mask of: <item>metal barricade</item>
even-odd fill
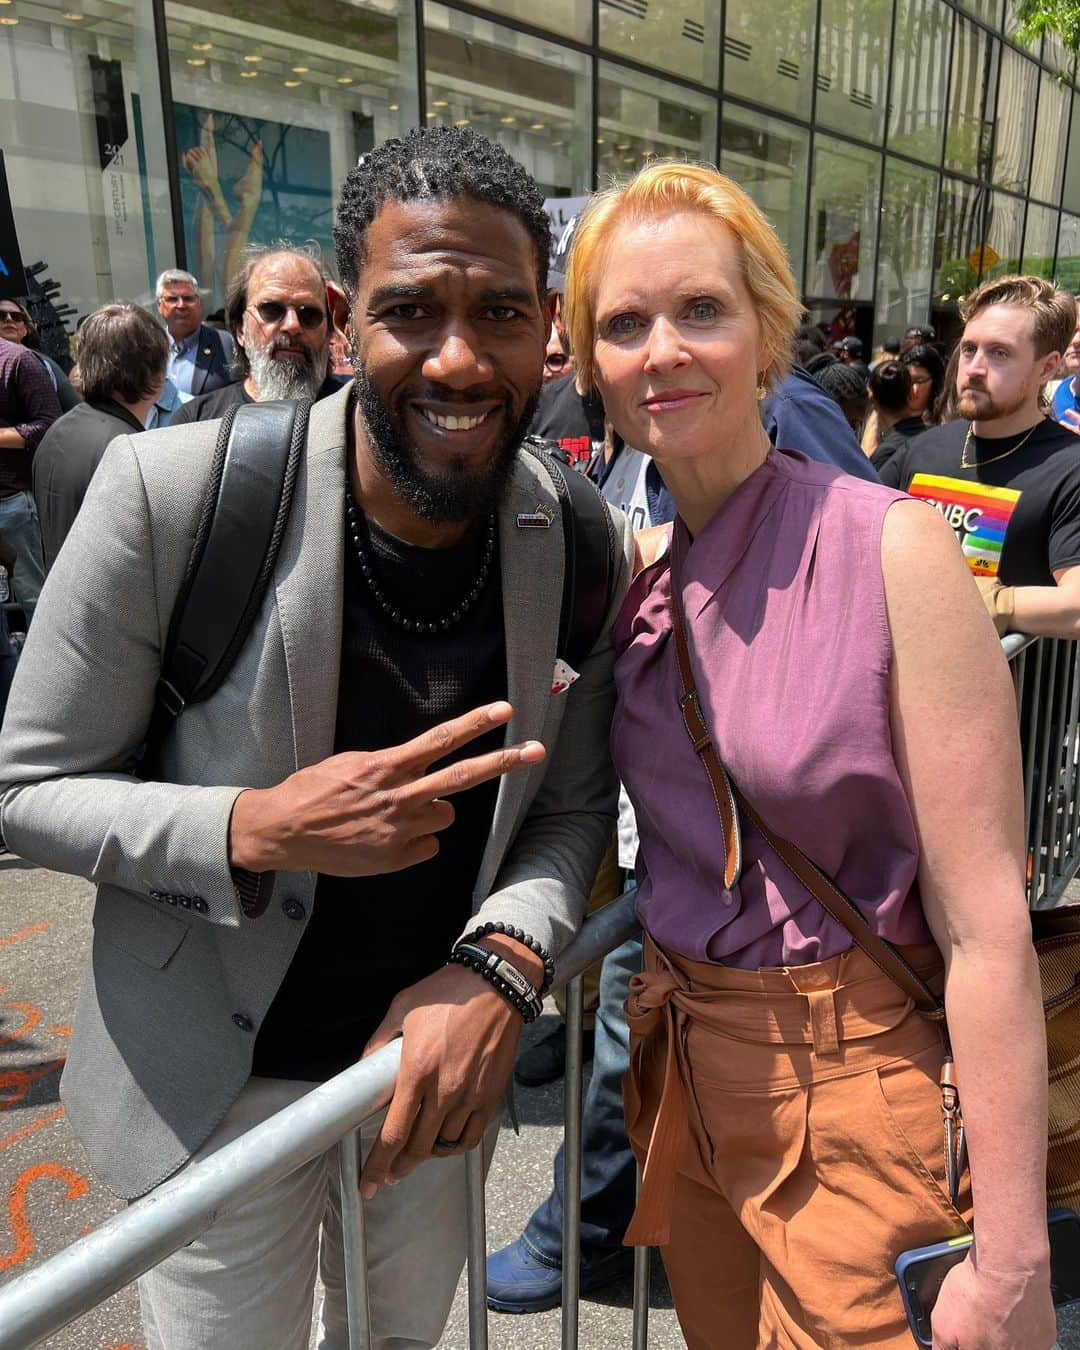
[[[215,1221],[320,1154],[337,1148],[341,1182],[350,1350],[368,1350],[370,1330],[357,1126],[384,1106],[392,1094],[400,1057],[400,1042],[394,1042],[309,1093],[214,1154],[189,1167],[52,1258],[0,1288],[0,1350],[28,1350],[85,1313],[202,1233]],[[1009,635],[1002,643],[1014,677],[1022,751],[1029,904],[1036,908],[1057,903],[1080,863],[1080,643]],[[559,962],[555,985],[568,984],[564,1194],[562,1348],[576,1350],[578,1339],[582,1110],[582,972],[637,931],[632,892],[592,915]],[[466,1157],[470,1348],[487,1350],[486,1237],[482,1148]],[[649,1250],[635,1249],[632,1350],[646,1350],[648,1335]]]

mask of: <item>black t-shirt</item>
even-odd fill
[[[473,890],[493,816],[498,780],[453,796],[455,822],[439,835],[440,849],[434,859],[399,872],[358,878],[318,877],[312,914],[293,960],[260,1029],[255,1048],[253,1074],[321,1082],[356,1062],[395,994],[444,965],[454,940],[468,921]],[[507,695],[501,588],[497,548],[481,598],[461,623],[444,633],[415,635],[394,624],[375,601],[361,573],[352,540],[346,528],[342,647],[334,752],[378,750],[403,743],[439,723]],[[432,621],[450,613],[472,586],[480,569],[488,531],[484,520],[456,547],[440,550],[411,547],[366,522],[369,555],[384,595],[401,614]],[[500,747],[506,730],[499,727],[448,758],[447,763]]]
[[[586,464],[595,452],[602,448],[604,440],[604,412],[602,403],[598,396],[583,397],[577,390],[573,373],[546,382],[542,385],[536,411],[529,429],[531,433],[558,443],[572,464]]]
[[[882,436],[870,461],[873,467],[880,475],[888,463],[900,449],[904,448],[911,439],[923,434],[928,430],[928,426],[921,417],[904,417]]]
[[[222,418],[230,406],[255,402],[247,392],[243,381],[239,381],[191,398],[174,412],[168,425],[173,426],[195,422]],[[339,391],[342,384],[332,376],[327,376],[317,394],[316,401]]]
[[[957,420],[925,432],[900,449],[881,471],[882,482],[932,503],[954,527],[973,574],[1000,578],[1005,585],[1053,585],[1053,571],[1080,564],[1080,438],[1048,417],[1031,432],[1004,438],[971,437],[967,459],[975,461],[970,469],[960,465],[969,423]]]

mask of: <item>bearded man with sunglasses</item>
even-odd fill
[[[327,309],[327,279],[317,260],[302,250],[271,248],[251,251],[244,265],[230,282],[225,305],[226,320],[236,344],[234,365],[239,381],[192,399],[173,415],[170,426],[219,418],[234,404],[307,398],[314,401],[338,391],[341,384],[328,374],[331,330]]]

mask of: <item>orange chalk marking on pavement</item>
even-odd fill
[[[47,1027],[46,1030],[52,1033],[66,1037],[70,1037],[72,1033],[72,1029],[71,1025],[63,1024]]]
[[[41,932],[48,931],[53,925],[48,922],[42,922],[25,929],[0,939],[0,948],[9,945]]]
[[[64,1197],[68,1202],[79,1198],[88,1191],[88,1184],[85,1178],[72,1170],[55,1163],[41,1162],[29,1168],[18,1177],[10,1189],[8,1201],[9,1224],[16,1243],[12,1251],[5,1255],[0,1255],[0,1272],[23,1263],[34,1252],[36,1241],[26,1211],[26,1198],[28,1190],[38,1179],[46,1177],[66,1183],[67,1187]]]
[[[66,1057],[61,1057],[36,1068],[27,1070],[17,1069],[0,1073],[0,1110],[11,1109],[22,1101],[29,1089],[35,1082],[49,1075],[64,1064]]]
[[[42,1013],[36,1006],[28,1003],[10,1002],[5,1004],[3,1008],[21,1012],[24,1016],[24,1021],[17,1031],[0,1035],[0,1044],[5,1044],[16,1040],[39,1025],[42,1020]]]
[[[0,1150],[10,1146],[22,1139],[44,1128],[62,1117],[65,1109],[61,1106],[44,1116],[0,1137]]]

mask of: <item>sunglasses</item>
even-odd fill
[[[568,357],[559,351],[545,356],[545,366],[553,372],[561,370],[567,365]]]
[[[303,329],[310,331],[317,329],[326,322],[326,311],[320,307],[305,304],[293,305],[274,300],[268,300],[249,305],[248,309],[255,312],[264,324],[271,326],[281,323],[290,311],[295,312],[298,322]]]
[[[25,323],[26,321],[24,317],[20,311],[12,309],[0,309],[0,322],[6,322]]]

